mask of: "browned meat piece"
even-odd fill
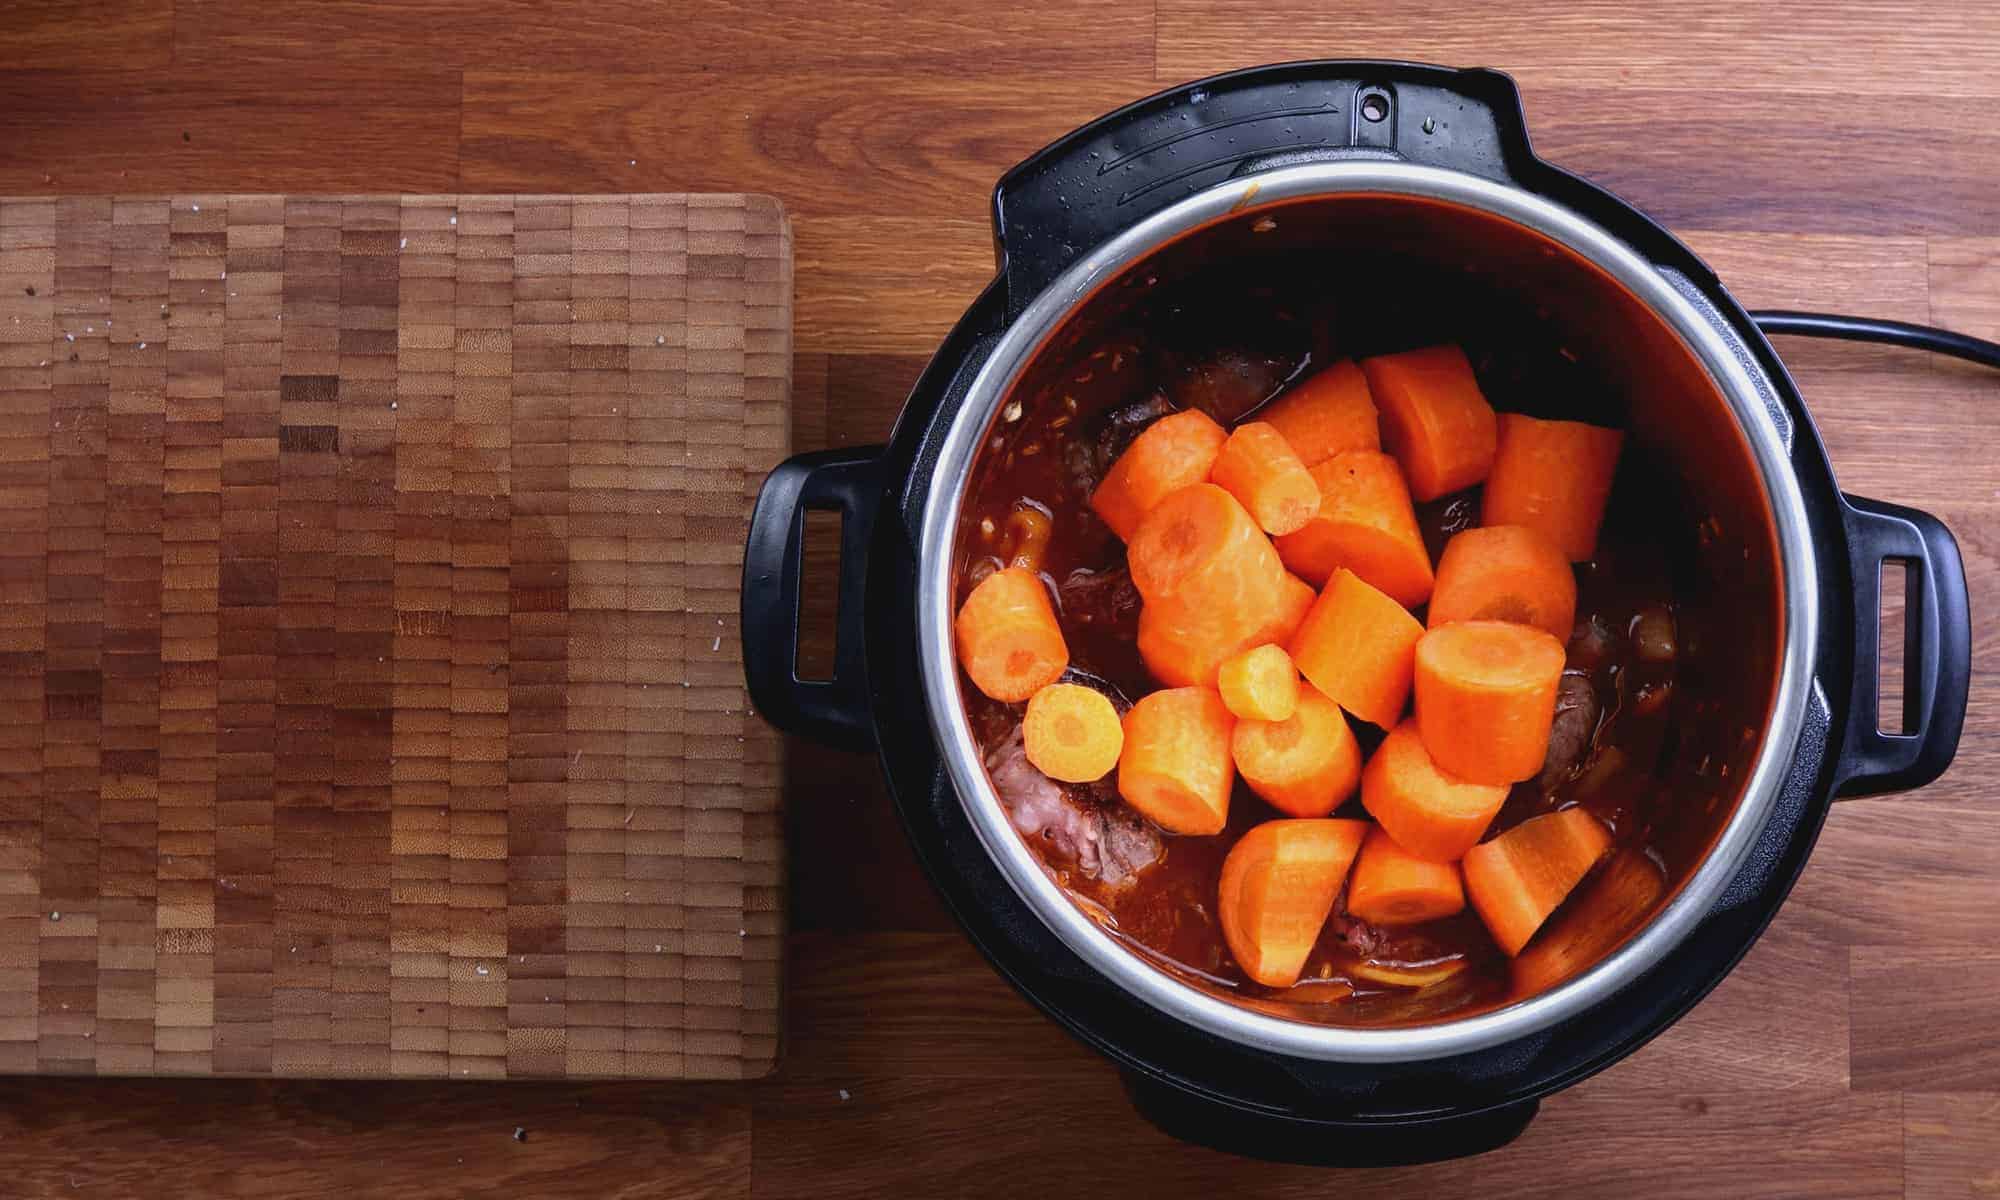
[[[1122,567],[1099,571],[1080,569],[1071,572],[1058,587],[1058,595],[1064,619],[1083,625],[1109,630],[1137,613],[1141,600],[1127,570]]]
[[[1046,777],[1028,761],[1018,726],[986,759],[989,776],[1016,829],[1027,837],[1043,836],[1057,858],[1071,860],[1082,874],[1114,888],[1124,885],[1159,859],[1163,850],[1159,831],[1116,802],[1106,803],[1103,790],[1088,786],[1066,786]]]
[[[1068,485],[1077,500],[1086,501],[1111,465],[1151,423],[1176,410],[1164,394],[1154,392],[1143,399],[1108,409],[1079,430],[1079,436],[1064,438],[1062,449]]]
[[[1567,645],[1567,665],[1570,669],[1593,673],[1608,663],[1617,653],[1619,636],[1598,618],[1594,616],[1577,621]]]
[[[1300,368],[1299,356],[1236,350],[1224,350],[1178,362],[1168,375],[1168,389],[1179,407],[1201,411],[1228,427],[1259,405],[1277,394]]]
[[[1545,793],[1572,778],[1588,751],[1597,728],[1601,706],[1594,687],[1586,673],[1573,668],[1565,671],[1559,683],[1547,754],[1538,781]]]
[[[1372,956],[1385,941],[1385,935],[1379,928],[1347,912],[1344,892],[1328,919],[1328,927],[1334,936],[1344,941],[1357,957],[1366,958]]]

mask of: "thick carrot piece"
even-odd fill
[[[1476,844],[1506,801],[1507,786],[1471,783],[1439,768],[1426,750],[1414,722],[1405,722],[1389,732],[1363,770],[1361,785],[1362,805],[1405,852],[1417,858],[1440,863],[1455,862]]]
[[[1496,414],[1481,392],[1466,356],[1458,346],[1446,344],[1363,360],[1361,364],[1379,411],[1382,448],[1400,462],[1414,499],[1426,501],[1482,482],[1492,468],[1496,449]]]
[[[1415,654],[1415,714],[1424,745],[1436,763],[1453,774],[1476,783],[1509,784],[1532,777],[1541,769],[1547,750],[1558,685],[1566,657],[1563,643],[1542,629],[1500,621],[1458,621],[1432,629],[1418,642]]]
[[[1124,744],[1118,765],[1117,789],[1129,805],[1171,833],[1198,835],[1219,834],[1226,824],[1233,773],[1230,750],[1234,719],[1211,688],[1190,687],[1158,691],[1141,698],[1126,714],[1123,725]]]
[[[1373,924],[1384,926],[1410,925],[1454,915],[1464,909],[1465,898],[1459,870],[1455,863],[1429,861],[1406,851],[1380,826],[1371,831],[1357,858],[1349,884],[1347,907],[1351,914]]]
[[[1497,453],[1483,492],[1482,523],[1488,525],[1524,525],[1538,530],[1574,562],[1592,558],[1623,441],[1622,431],[1568,421],[1549,421],[1510,413],[1499,415]]]
[[[1273,546],[1241,503],[1227,491],[1210,483],[1197,483],[1166,497],[1143,519],[1129,540],[1127,558],[1132,581],[1147,602],[1184,594],[1207,605],[1268,610],[1273,607],[1283,567]]]
[[[1659,866],[1637,850],[1625,849],[1614,854],[1603,867],[1547,925],[1540,935],[1513,960],[1512,981],[1521,995],[1530,995],[1554,986],[1595,964],[1651,915],[1666,889],[1666,881]]]
[[[1224,661],[1218,671],[1218,690],[1225,704],[1239,720],[1284,721],[1290,717],[1297,706],[1300,690],[1298,673],[1289,656],[1281,646],[1266,643]]]
[[[1121,539],[1129,540],[1145,515],[1167,495],[1207,478],[1227,436],[1221,426],[1202,412],[1188,410],[1160,418],[1140,434],[1110,468],[1091,496],[1090,506]]]
[[[1287,572],[1280,585],[1277,610],[1269,629],[1271,642],[1280,645],[1287,645],[1308,614],[1318,595],[1312,585]]]
[[[1239,720],[1232,736],[1232,756],[1238,772],[1254,792],[1278,810],[1297,817],[1321,817],[1330,813],[1354,793],[1362,771],[1359,746],[1339,707],[1309,687],[1300,691],[1294,713],[1283,721]]]
[[[1011,568],[995,572],[977,585],[963,602],[955,621],[955,639],[961,664],[976,688],[992,699],[1008,703],[1025,701],[1041,688],[1055,681],[1068,666],[1069,654],[1047,590],[1038,575],[1024,569]]]
[[[1301,529],[1317,512],[1320,501],[1318,487],[1304,464],[1273,426],[1262,422],[1251,422],[1238,426],[1229,436],[1211,471],[1210,481],[1231,493],[1246,508],[1264,531],[1275,536]]]
[[[1314,687],[1352,714],[1386,729],[1396,725],[1411,691],[1415,648],[1424,633],[1422,625],[1401,605],[1350,570],[1338,569],[1291,638],[1288,649],[1296,666]]]
[[[1215,686],[1218,669],[1227,658],[1275,639],[1296,601],[1296,591],[1269,541],[1236,499],[1215,485],[1199,484],[1174,493],[1145,518],[1128,547],[1128,562],[1134,582],[1144,598],[1138,629],[1138,647],[1152,674],[1170,686]]]
[[[1285,566],[1311,583],[1324,584],[1337,568],[1346,567],[1408,608],[1423,603],[1431,594],[1434,573],[1416,521],[1410,495],[1395,460],[1380,452],[1358,451],[1338,455],[1310,469],[1321,493],[1321,506],[1315,517],[1299,530],[1275,540]]]
[[[1356,450],[1379,450],[1378,415],[1364,373],[1351,359],[1337,362],[1291,387],[1262,409],[1258,419],[1274,427],[1306,466],[1311,467],[1335,455]]]
[[[1536,931],[1611,846],[1610,835],[1596,818],[1579,806],[1530,819],[1466,853],[1462,865],[1467,895],[1499,946],[1510,956],[1518,955]]]
[[[1107,696],[1093,688],[1074,684],[1056,683],[1040,689],[1029,700],[1023,724],[1024,751],[1029,762],[1048,777],[1065,782],[1081,783],[1099,780],[1117,765],[1124,744],[1121,718]]]
[[[1539,531],[1525,526],[1496,525],[1464,530],[1451,538],[1438,561],[1435,585],[1426,616],[1431,628],[1457,620],[1499,620],[1535,626],[1566,642],[1573,628],[1577,598],[1576,578],[1571,561]]]
[[[1264,822],[1245,833],[1227,855],[1220,874],[1218,916],[1230,951],[1247,977],[1270,987],[1289,987],[1297,981],[1369,826],[1363,821],[1328,819],[1293,819]]]

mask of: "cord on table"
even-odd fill
[[[1923,325],[1890,320],[1783,310],[1761,310],[1748,313],[1754,323],[1767,335],[1787,335],[1882,343],[1929,351],[2000,369],[2000,344],[1955,332]]]

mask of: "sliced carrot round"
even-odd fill
[[[1550,421],[1509,413],[1498,416],[1497,452],[1482,494],[1482,524],[1526,525],[1539,530],[1573,562],[1592,558],[1623,442],[1622,431],[1569,421]]]
[[[1146,514],[1169,494],[1206,479],[1227,436],[1221,426],[1202,412],[1190,410],[1164,416],[1145,429],[1113,464],[1091,496],[1090,506],[1120,538],[1129,540]]]
[[[1443,770],[1432,760],[1413,720],[1392,729],[1365,766],[1361,781],[1362,804],[1383,828],[1408,853],[1437,863],[1459,860],[1478,841],[1506,801],[1507,786],[1472,783]]]
[[[1195,835],[1220,833],[1227,822],[1229,798],[1234,776],[1230,747],[1234,720],[1215,691],[1201,686],[1159,690],[1140,699],[1127,713],[1123,725],[1124,744],[1118,765],[1117,789],[1129,805],[1171,833]]]
[[[1218,670],[1218,689],[1225,704],[1237,718],[1264,721],[1284,721],[1291,716],[1298,702],[1300,691],[1299,677],[1290,657],[1281,646],[1267,643],[1236,655],[1224,662]]]
[[[1541,533],[1527,526],[1493,526],[1467,529],[1451,537],[1437,563],[1435,585],[1426,615],[1430,627],[1461,620],[1499,620],[1534,626],[1566,641],[1573,628],[1577,596],[1575,573],[1569,559]]]
[[[1415,647],[1415,718],[1426,748],[1437,765],[1466,780],[1489,784],[1509,784],[1535,776],[1544,761],[1565,654],[1563,643],[1542,629],[1499,621],[1458,621],[1429,630]]]
[[[1359,854],[1349,884],[1347,910],[1355,916],[1378,926],[1398,926],[1420,923],[1453,915],[1463,910],[1465,901],[1459,870],[1455,863],[1430,861],[1406,851],[1379,825],[1371,831]]]
[[[1232,954],[1246,975],[1267,987],[1289,987],[1297,981],[1369,826],[1365,822],[1333,819],[1273,820],[1252,828],[1239,839],[1224,861],[1219,882],[1218,917]]]
[[[996,571],[975,586],[960,608],[955,621],[955,639],[960,662],[975,686],[989,698],[1008,703],[1020,703],[1061,676],[1068,665],[1068,650],[1046,588],[1039,576],[1021,567]]]
[[[1316,817],[1331,813],[1354,792],[1361,774],[1361,757],[1357,741],[1339,707],[1310,687],[1300,689],[1293,714],[1284,721],[1239,720],[1232,736],[1232,759],[1247,785],[1272,806],[1293,816]]]
[[[1275,544],[1286,567],[1312,583],[1324,583],[1336,569],[1345,567],[1409,608],[1427,600],[1433,587],[1433,570],[1401,472],[1394,458],[1378,452],[1357,451],[1337,455],[1310,469],[1322,497],[1318,513],[1299,530],[1276,539]]]
[[[1100,779],[1116,766],[1124,744],[1121,718],[1108,698],[1096,689],[1076,684],[1055,683],[1037,691],[1028,703],[1023,724],[1024,749],[1029,762],[1048,777],[1065,782],[1084,783]]]
[[[1458,346],[1446,344],[1363,360],[1361,365],[1379,409],[1383,449],[1400,462],[1414,499],[1428,500],[1481,483],[1491,470],[1496,450],[1496,414],[1481,392],[1467,358]]]
[[[1320,500],[1318,487],[1304,464],[1274,427],[1264,422],[1249,422],[1237,427],[1229,436],[1211,471],[1210,480],[1236,497],[1265,531],[1273,535],[1290,533],[1305,525],[1318,510]]]
[[[1336,571],[1287,644],[1298,669],[1317,689],[1356,716],[1385,729],[1399,721],[1411,689],[1415,645],[1424,634],[1421,623],[1393,599],[1344,568]]]

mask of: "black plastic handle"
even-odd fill
[[[867,546],[883,490],[879,462],[883,446],[824,450],[795,456],[780,464],[764,481],[751,518],[745,554],[741,602],[743,659],[750,698],[766,720],[781,730],[845,749],[869,750],[875,742],[864,660],[862,611]],[[836,510],[843,514],[833,676],[824,680],[800,679],[796,670],[806,511]]]
[[[1854,679],[1846,733],[1837,768],[1837,790],[1848,797],[1914,789],[1935,780],[1952,761],[1962,729],[1969,690],[1971,629],[1967,585],[1958,546],[1945,524],[1929,514],[1910,508],[1842,494],[1855,608]],[[1906,591],[1904,681],[1904,733],[1882,733],[1878,728],[1882,565],[1888,560],[1905,560],[1913,566]]]
[[[1377,1167],[1429,1163],[1483,1153],[1511,1142],[1522,1133],[1538,1111],[1538,1101],[1528,1100],[1463,1114],[1371,1120],[1317,1120],[1288,1113],[1242,1107],[1200,1094],[1181,1086],[1126,1070],[1120,1073],[1135,1110],[1171,1137],[1228,1153],[1267,1161],[1333,1167]]]

